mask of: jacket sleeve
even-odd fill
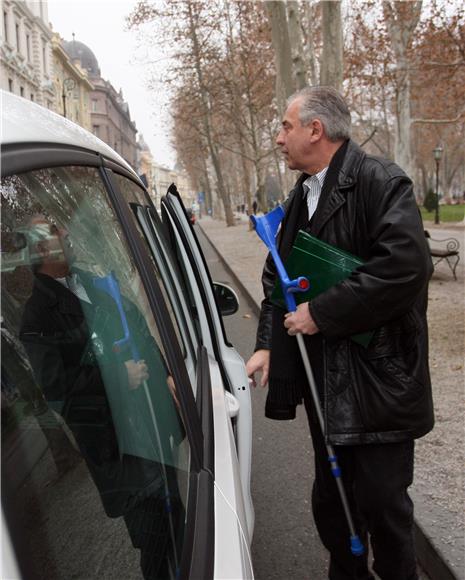
[[[272,306],[270,298],[275,283],[276,275],[276,269],[270,253],[269,253],[266,259],[262,275],[262,284],[265,297],[262,301],[256,340],[255,350],[266,349],[271,350],[272,313]]]
[[[363,241],[364,246],[368,241],[368,249],[365,263],[354,271],[349,278],[316,297],[309,305],[311,313],[322,334],[329,338],[339,338],[377,328],[406,314],[412,307],[421,291],[427,284],[432,272],[432,265],[420,216],[413,193],[412,182],[403,174],[398,174],[387,179],[376,179],[372,174],[370,183],[361,189],[367,193],[362,198],[362,205],[358,205],[358,211],[364,214],[356,219],[363,219],[365,223],[364,229],[355,228],[355,232],[365,230],[368,239]]]

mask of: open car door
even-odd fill
[[[188,220],[186,210],[175,186],[171,185],[166,196],[161,199],[161,216],[174,253],[177,257],[183,272],[194,274],[199,292],[191,298],[191,312],[197,323],[204,328],[202,334],[208,355],[217,362],[225,388],[229,407],[229,412],[234,428],[243,496],[249,537],[253,536],[254,514],[250,488],[252,437],[252,419],[250,389],[243,359],[227,340],[221,316],[217,304],[213,284],[205,259],[195,232]]]

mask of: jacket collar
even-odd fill
[[[67,288],[50,276],[39,273],[35,275],[34,288],[34,292],[41,293],[49,308],[56,306],[61,313],[82,316],[82,308],[79,299]]]
[[[359,146],[349,139],[341,147],[336,153],[331,161],[317,209],[311,221],[309,229],[309,232],[317,237],[325,225],[339,208],[346,203],[346,197],[350,189],[355,185],[361,165],[366,154]]]
[[[346,189],[353,186],[357,181],[357,180],[361,165],[367,154],[353,141],[350,138],[347,143],[347,147],[345,155],[339,170],[338,181],[337,181],[339,189]]]

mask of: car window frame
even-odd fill
[[[171,299],[174,316],[176,317],[178,326],[182,334],[182,339],[185,343],[186,357],[191,356],[193,361],[194,367],[197,368],[198,362],[198,348],[202,343],[201,337],[195,332],[194,322],[190,321],[188,316],[189,312],[184,293],[180,288],[181,283],[178,275],[175,270],[177,267],[173,259],[168,252],[168,248],[160,247],[155,249],[151,246],[160,246],[160,237],[155,233],[148,207],[139,204],[131,203],[137,222],[140,224],[142,231],[161,277],[166,288],[167,293],[178,293],[182,298],[175,297]]]
[[[153,261],[153,266],[164,289],[165,301],[170,303],[172,313],[178,333],[178,337],[184,348],[183,354],[187,369],[191,376],[191,385],[195,397],[197,390],[197,369],[198,363],[197,359],[198,349],[202,342],[202,337],[196,330],[196,323],[191,318],[191,313],[186,301],[185,291],[181,276],[178,271],[178,267],[164,236],[160,230],[161,224],[153,224],[152,207],[146,205],[146,190],[141,189],[140,185],[131,180],[129,181],[138,189],[130,194],[131,199],[127,198],[126,194],[122,192],[123,197],[131,209],[142,241]],[[126,176],[114,172],[119,186],[122,178],[127,181]],[[123,184],[127,189],[127,183]]]
[[[219,322],[221,327],[222,335],[219,337],[215,327],[215,323],[211,309],[210,301],[203,282],[202,277],[195,264],[195,258],[182,226],[179,222],[176,212],[170,210],[170,194],[180,202],[181,208],[186,212],[178,191],[175,185],[171,184],[166,195],[162,197],[161,214],[161,220],[170,231],[175,228],[180,238],[189,261],[193,270],[205,312],[213,350],[213,355],[218,364],[224,387],[229,392],[233,395],[233,389],[221,356],[220,339],[228,347],[232,346],[227,339],[221,314],[218,307],[213,289],[213,284],[207,264],[199,243],[194,231],[194,239],[200,254],[205,269],[215,302],[214,306],[217,312]],[[188,226],[193,229],[192,225],[188,223]]]

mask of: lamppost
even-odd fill
[[[66,104],[66,92],[68,92],[74,89],[75,85],[75,83],[74,79],[68,78],[67,78],[63,80],[62,89],[63,112],[63,116],[66,118],[67,117]]]
[[[443,151],[442,147],[438,145],[433,151],[433,153],[436,163],[436,196],[435,219],[435,224],[439,224],[439,168],[440,162],[442,155]]]

